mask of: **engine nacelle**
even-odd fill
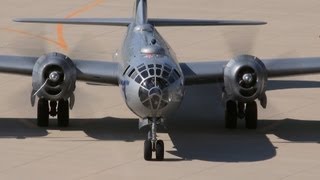
[[[224,70],[224,78],[225,98],[228,99],[239,101],[244,103],[253,101],[258,99],[265,101],[260,103],[265,105],[262,106],[266,106],[266,99],[265,94],[267,82],[267,72],[266,68],[264,64],[261,60],[256,57],[249,55],[242,55],[236,57],[229,62],[226,66]]]
[[[36,93],[39,98],[44,98],[50,100],[58,100],[62,99],[66,100],[71,97],[75,89],[76,77],[77,73],[76,68],[74,64],[70,58],[62,54],[58,53],[51,53],[43,55],[39,58],[34,66],[32,76],[32,83],[33,89]]]

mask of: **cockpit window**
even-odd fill
[[[132,69],[129,73],[128,75],[130,78],[135,71],[135,69]]]
[[[169,72],[171,72],[171,69],[169,65],[165,64],[164,69]]]
[[[133,71],[135,72],[130,76],[132,79],[135,79],[138,74],[137,71]]]
[[[145,107],[154,110],[158,110],[162,109],[167,106],[170,100],[168,90],[170,83],[173,83],[178,80],[181,76],[177,69],[173,68],[167,64],[161,65],[163,64],[150,64],[146,65],[140,65],[137,69],[143,69],[137,77],[135,81],[141,85],[139,92],[139,96],[142,103]]]
[[[180,75],[176,69],[174,69],[174,75],[178,78],[180,78]]]
[[[146,67],[144,66],[143,66],[138,69],[140,73],[141,72],[143,71],[146,70]]]
[[[142,85],[139,90],[139,94],[140,100],[144,106],[150,109],[157,110],[164,108],[168,103],[169,102],[168,91],[167,89],[169,85],[167,81],[164,79],[160,77],[150,77],[142,82],[141,86]]]
[[[139,85],[142,81],[142,79],[140,75],[138,75],[135,80]]]
[[[125,75],[130,67],[130,66],[129,64],[123,73],[123,75]]]
[[[155,69],[149,69],[149,73],[152,77],[153,76],[155,71],[153,70]]]
[[[141,74],[143,78],[147,78],[148,76],[149,75],[147,70],[146,70],[141,73]]]
[[[173,83],[181,77],[181,76],[177,70],[177,69],[170,67],[171,66],[167,64],[161,65],[163,64],[150,64],[146,65],[144,64],[140,64],[137,68],[138,70],[134,69],[136,68],[131,69],[132,67],[127,69],[128,73],[128,76],[135,80],[136,82],[140,84],[142,81],[146,79],[150,76],[162,77],[164,79],[168,82]]]
[[[159,76],[161,75],[161,69],[156,69],[156,75]]]

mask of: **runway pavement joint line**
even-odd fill
[[[84,144],[78,145],[78,146],[63,150],[57,152],[51,153],[47,155],[41,156],[43,157],[36,158],[32,160],[22,163],[18,165],[16,165],[12,167],[10,167],[6,169],[0,170],[1,175],[2,174],[5,174],[5,172],[11,170],[11,169],[15,169],[28,165],[37,161],[40,161],[54,156],[59,155],[64,153],[73,151],[74,150],[79,149],[79,148],[96,142],[89,142]]]

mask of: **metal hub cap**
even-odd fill
[[[248,73],[244,74],[242,78],[245,83],[248,84],[252,83],[253,79],[253,78],[252,74]]]
[[[59,73],[56,71],[54,71],[50,73],[49,76],[50,81],[55,82],[59,81],[60,77]]]

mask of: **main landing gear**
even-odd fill
[[[257,127],[257,119],[258,115],[257,110],[257,105],[255,101],[247,103],[243,103],[230,100],[226,102],[225,115],[225,127],[229,129],[233,129],[237,128],[237,119],[245,119],[246,124],[246,128],[251,129],[256,129]]]
[[[152,155],[154,151],[156,155],[156,160],[160,161],[164,159],[164,143],[162,140],[158,140],[157,137],[157,127],[160,123],[160,119],[156,118],[153,118],[151,121],[151,129],[148,134],[148,136],[144,143],[144,159],[148,161],[152,160]]]
[[[48,127],[49,123],[49,116],[55,117],[56,116],[57,116],[58,122],[58,126],[61,127],[65,127],[69,126],[69,102],[68,100],[50,101],[43,98],[40,98],[38,101],[37,118],[37,125],[40,127]]]

